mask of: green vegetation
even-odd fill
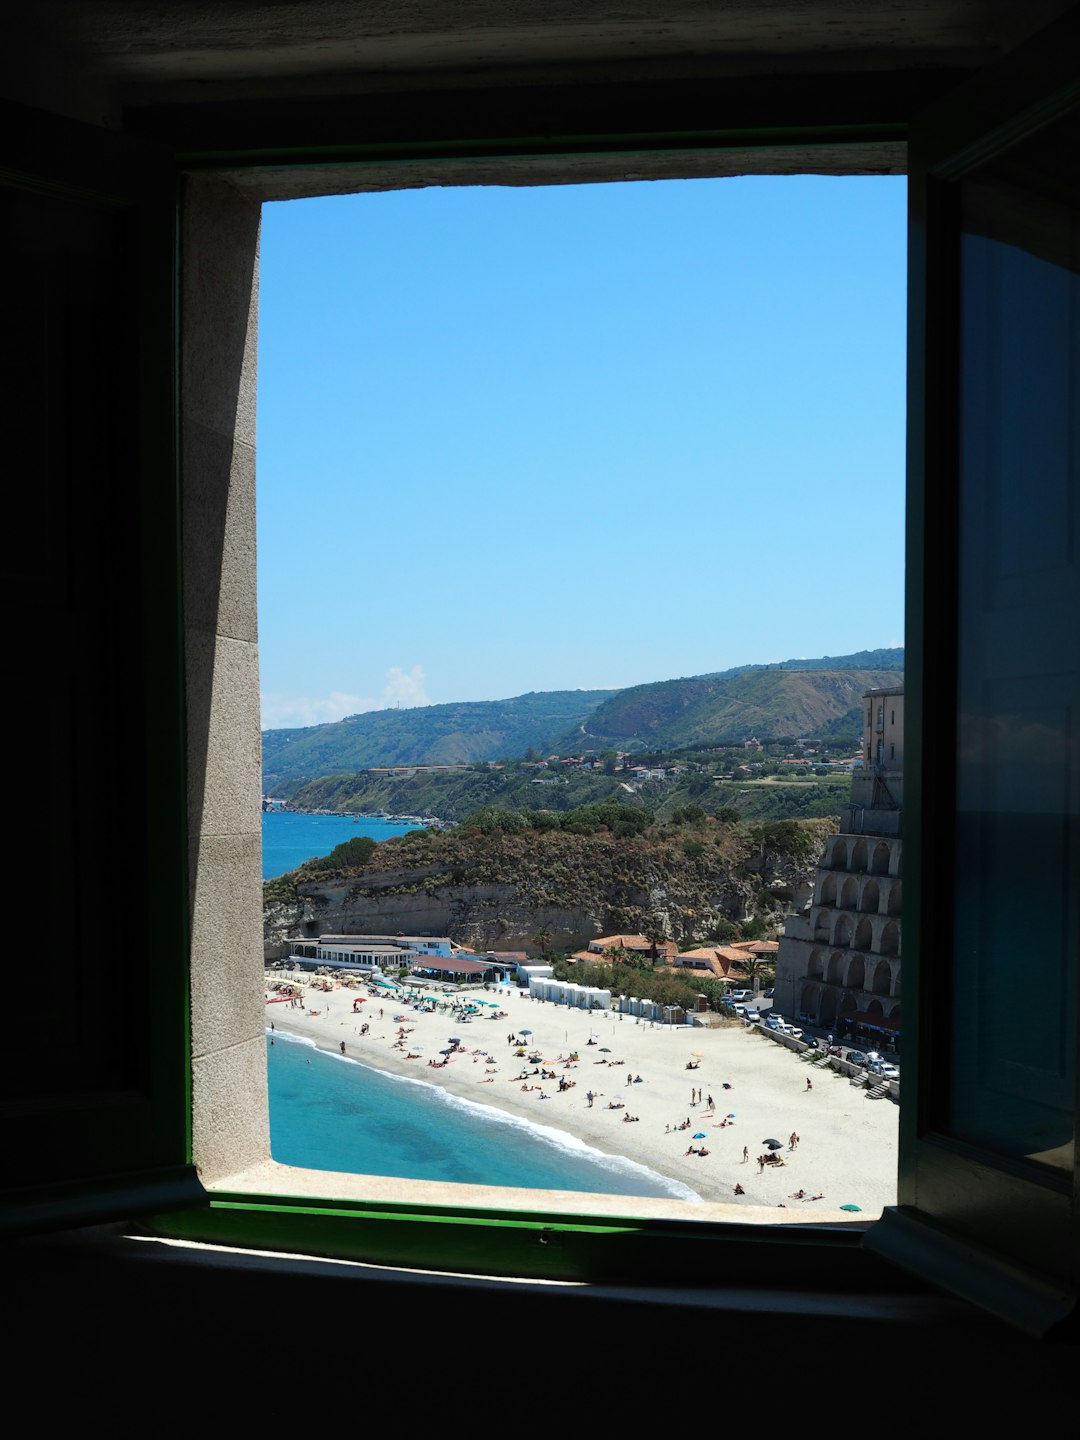
[[[549,812],[536,812],[525,809],[513,810],[488,806],[466,818],[459,827],[464,834],[518,834],[528,831],[539,833],[558,831],[581,835],[608,833],[620,836],[641,835],[651,828],[654,817],[646,808],[615,803],[584,805],[560,816]]]
[[[688,1011],[696,1008],[697,997],[703,994],[711,1007],[717,1008],[724,998],[729,986],[709,975],[694,970],[679,974],[670,970],[655,970],[647,957],[627,955],[617,956],[613,954],[611,964],[583,962],[556,961],[553,967],[556,978],[587,986],[610,990],[613,994],[653,1000],[658,1004],[680,1006]]]
[[[302,785],[281,785],[276,788],[298,810],[364,814],[386,814],[434,817],[456,824],[485,808],[545,810],[561,814],[583,805],[628,799],[620,779],[596,771],[570,770],[557,775],[548,771],[535,771],[515,762],[496,769],[491,767],[445,772],[426,772],[396,776],[366,772],[330,776]]]
[[[680,758],[681,772],[661,781],[633,782],[629,789],[623,771],[613,776],[600,771],[555,767],[539,772],[519,764],[449,772],[423,773],[398,778],[366,772],[328,777],[302,785],[281,787],[296,810],[359,814],[386,814],[436,817],[448,823],[460,823],[488,808],[532,812],[532,828],[560,829],[567,813],[583,806],[615,804],[643,808],[658,818],[686,824],[709,815],[731,822],[741,819],[805,819],[839,817],[849,801],[850,774],[838,771],[821,778],[793,779],[787,771],[775,777],[764,772],[783,769],[779,762],[766,759],[737,781],[715,779],[716,774],[731,770],[731,760],[720,756],[710,763]]]
[[[752,735],[760,739],[841,734],[851,737],[861,734],[862,695],[867,689],[897,683],[897,671],[884,669],[775,668],[749,670],[731,677],[697,677],[653,683],[624,690],[595,708],[584,722],[585,742],[595,747],[616,744],[626,749],[657,745],[667,748],[738,742]],[[582,743],[581,735],[567,737],[566,743]]]
[[[315,858],[308,862],[308,868],[313,873],[331,873],[364,866],[371,858],[377,843],[374,839],[365,836],[352,838],[335,847],[328,856]]]

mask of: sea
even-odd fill
[[[416,819],[399,819],[371,816],[345,816],[277,811],[264,811],[262,815],[262,877],[265,882],[294,869],[308,859],[327,855],[338,845],[359,836],[368,836],[379,842],[424,826]]]
[[[608,1156],[564,1132],[505,1114],[494,1108],[448,1094],[438,1086],[410,1077],[389,1075],[352,1059],[317,1049],[311,1042],[267,1031],[271,1155],[277,1162],[312,1169],[479,1185],[699,1200],[699,1196],[686,1186],[621,1157]],[[414,820],[263,812],[263,879],[272,879],[360,834],[383,840],[419,827]]]

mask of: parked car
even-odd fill
[[[751,1001],[755,992],[749,989],[736,989],[731,993],[729,998],[734,1002],[743,1003]]]
[[[871,1073],[882,1079],[892,1081],[900,1081],[900,1070],[895,1064],[885,1061],[874,1061],[869,1067]]]
[[[759,1023],[762,1017],[759,1011],[754,1008],[747,1008],[744,1015],[744,1019],[751,1023]]]
[[[793,1038],[799,1040],[803,1038],[804,1034],[803,1029],[793,1026],[788,1026],[786,1029],[786,1033]]]
[[[865,1066],[869,1063],[869,1059],[866,1053],[858,1050],[850,1050],[845,1057],[846,1060],[853,1064],[860,1066]]]
[[[735,1014],[741,1018],[745,1017],[747,1006],[743,1004],[734,1004],[732,1008]]]

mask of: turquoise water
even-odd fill
[[[388,1075],[277,1032],[267,1047],[270,1096],[271,1154],[277,1162],[308,1168],[459,1183],[699,1200],[690,1189],[625,1159],[603,1155],[573,1137],[447,1094],[436,1086],[412,1078]]]
[[[262,818],[263,881],[272,879],[294,869],[308,859],[327,855],[339,844],[359,836],[367,836],[380,841],[420,828],[415,823],[372,817],[348,817],[263,811]]]

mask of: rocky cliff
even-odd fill
[[[417,831],[379,845],[369,864],[356,869],[313,874],[306,866],[264,886],[264,937],[267,959],[286,953],[288,938],[326,933],[377,934],[440,934],[477,949],[576,949],[602,934],[655,932],[686,947],[726,931],[724,926],[759,918],[771,930],[781,927],[785,913],[806,903],[812,890],[815,863],[831,821],[727,826],[713,822],[692,833],[661,829],[643,836],[577,835],[563,832],[487,835]]]

